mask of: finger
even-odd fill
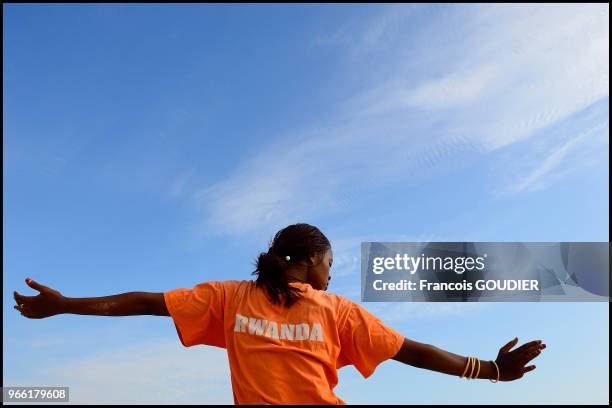
[[[26,314],[27,313],[23,310],[22,306],[14,306],[15,309],[19,311],[21,315],[27,317]]]
[[[22,314],[26,317],[33,319],[37,319],[41,318],[40,313],[35,311],[27,306],[24,306],[22,309]]]
[[[21,311],[23,312],[21,313],[22,315],[23,316],[27,318],[34,318],[29,313]]]
[[[42,292],[49,289],[49,288],[45,286],[40,284],[29,278],[26,278],[26,283],[32,288],[41,292]]]
[[[28,303],[34,299],[36,297],[34,296],[26,296],[22,295],[15,291],[14,292],[14,298],[18,304],[21,304]]]
[[[520,352],[524,351],[528,351],[532,349],[533,348],[538,347],[541,341],[540,340],[536,340],[524,344],[515,350],[516,351]]]
[[[529,353],[525,356],[525,363],[530,361],[537,357],[542,352],[538,349]]]
[[[25,304],[17,304],[19,305],[14,305],[14,308],[19,311],[23,314],[32,314],[33,309],[32,309],[31,305]]]
[[[516,352],[520,359],[521,358],[526,360],[532,357],[532,354],[536,352],[541,350],[540,346],[537,343],[536,345],[532,345],[531,347],[524,348],[513,351],[515,354]]]
[[[518,337],[515,338],[503,346],[500,350],[500,352],[507,352],[509,351],[516,345],[518,341]]]
[[[15,305],[14,308],[22,313],[25,313],[29,311],[30,309],[25,306],[26,305],[21,304],[19,305]]]
[[[532,351],[539,350],[541,351],[545,349],[546,348],[546,344],[542,343],[539,340],[538,343],[532,346],[527,350]]]
[[[535,369],[536,367],[535,365],[531,365],[531,366],[524,367],[523,369],[523,373],[526,373],[531,371]]]
[[[37,318],[35,313],[29,308],[27,306],[23,306],[21,309],[21,313],[24,317],[31,318]]]

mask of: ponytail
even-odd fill
[[[270,252],[262,252],[259,256],[257,262],[257,269],[258,277],[257,282],[258,286],[262,286],[266,289],[274,304],[281,304],[283,297],[285,300],[285,306],[289,307],[299,298],[301,290],[299,288],[289,285],[285,272],[288,266],[288,261],[282,258],[278,255]]]

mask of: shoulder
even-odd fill
[[[227,288],[238,287],[247,286],[251,286],[256,282],[252,280],[225,280],[223,281],[219,281],[220,284]]]
[[[250,280],[217,280],[215,281],[205,281],[198,283],[193,287],[193,291],[197,293],[202,292],[214,292],[219,294],[230,295],[230,296],[236,293],[236,292],[245,288],[249,288],[254,282]]]
[[[253,280],[225,280],[221,281],[214,282],[218,287],[223,290],[226,295],[233,295],[240,291],[249,290],[256,285]]]
[[[334,306],[336,313],[336,317],[340,327],[346,327],[347,322],[350,322],[350,326],[356,326],[382,323],[382,320],[367,309],[364,305],[343,296],[331,293],[325,293],[325,295]]]
[[[341,295],[334,293],[323,291],[317,291],[316,295],[319,299],[318,298],[318,303],[323,305],[330,309],[332,309],[336,318],[340,322],[345,321],[355,304],[353,301]]]
[[[202,281],[195,286],[206,285],[227,288],[238,287],[252,284],[255,281],[249,280],[213,280],[209,281]]]
[[[319,291],[323,297],[327,299],[340,307],[350,307],[354,302],[346,297],[332,292],[320,291]]]

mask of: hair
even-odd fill
[[[298,223],[286,227],[277,232],[269,245],[268,251],[260,253],[255,263],[257,268],[252,274],[257,275],[256,286],[265,288],[274,304],[281,304],[284,297],[284,307],[289,307],[301,297],[301,288],[289,285],[288,277],[285,272],[292,263],[303,261],[312,265],[310,257],[314,255],[321,261],[326,251],[332,247],[327,237],[316,227],[305,223]],[[290,257],[290,261],[285,260],[286,255]]]

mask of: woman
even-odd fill
[[[307,224],[293,224],[279,231],[271,243],[268,251],[259,255],[254,273],[257,280],[232,280],[200,283],[191,289],[182,288],[159,293],[134,292],[98,298],[69,298],[28,278],[25,283],[41,293],[36,296],[24,296],[14,292],[17,310],[29,318],[43,318],[62,313],[111,316],[142,315],[171,316],[181,342],[186,347],[201,344],[227,348],[235,403],[315,404],[345,404],[333,391],[338,381],[337,368],[351,364],[367,379],[381,362],[391,359],[413,366],[461,377],[508,381],[515,380],[534,369],[535,365],[525,366],[546,347],[540,340],[529,342],[511,351],[519,339],[514,339],[501,348],[495,361],[486,361],[454,354],[432,346],[407,339],[358,304],[338,295],[327,293],[333,257],[330,242],[318,228]]]

